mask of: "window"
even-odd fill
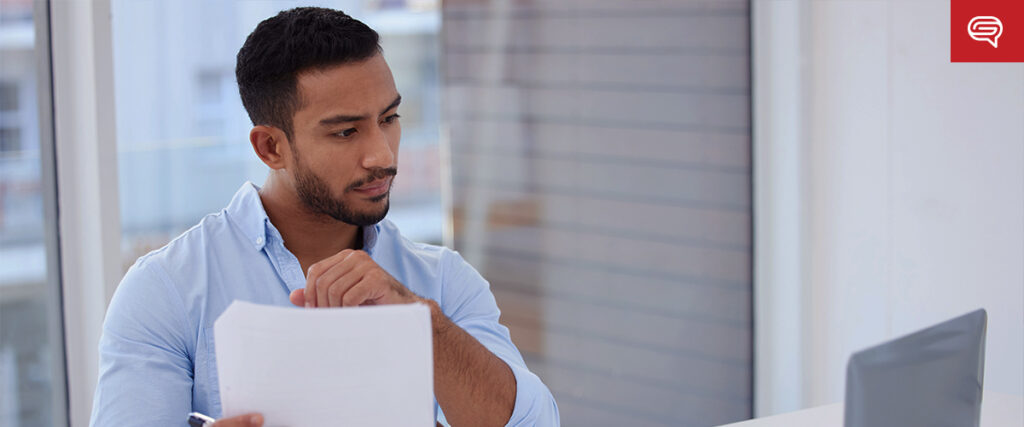
[[[124,264],[126,269],[139,256],[162,245],[196,223],[206,214],[221,210],[245,180],[261,185],[269,172],[252,151],[247,135],[251,125],[239,97],[234,77],[235,55],[256,24],[284,9],[310,5],[306,2],[284,1],[142,1],[116,0],[112,1],[115,86]],[[412,240],[440,243],[443,219],[440,195],[437,41],[440,20],[437,1],[380,1],[340,0],[312,3],[345,11],[376,29],[404,100],[402,106],[403,134],[398,173],[388,217]]]
[[[41,118],[39,105],[50,105],[49,84],[39,84],[40,76],[48,76],[48,64],[42,71],[39,55],[48,52],[47,46],[37,46],[36,25],[47,25],[46,18],[35,20],[33,5],[43,2],[0,0],[0,118],[0,425],[10,427],[66,424],[66,401],[64,363],[55,239],[50,239],[56,226],[53,158],[40,153],[51,153],[53,141],[41,141],[40,128],[52,126],[51,117]]]
[[[17,111],[19,103],[18,100],[18,91],[17,84],[13,82],[6,82],[0,82],[0,112],[8,113]]]
[[[22,148],[22,140],[21,129],[26,124],[26,115],[21,112],[22,108],[19,98],[19,84],[15,81],[5,81],[0,83],[0,154],[12,155],[18,155]],[[31,79],[21,75],[21,80],[28,82],[32,81]]]
[[[15,127],[0,127],[0,153],[16,153],[21,151],[21,133],[19,128]]]

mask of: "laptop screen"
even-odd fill
[[[848,362],[844,414],[844,427],[896,427],[979,426],[984,366],[984,347],[987,316],[983,308],[967,314],[908,335],[853,354]]]

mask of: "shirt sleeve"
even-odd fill
[[[507,364],[515,376],[516,384],[516,399],[513,413],[507,425],[512,426],[558,426],[560,422],[558,409],[552,394],[544,383],[528,369],[520,353],[511,340],[508,329],[499,323],[500,312],[486,280],[456,252],[446,251],[447,264],[445,269],[442,296],[443,300],[442,309],[447,316]]]
[[[115,293],[106,315],[99,347],[99,377],[93,403],[91,426],[163,426],[187,425],[186,418],[192,407],[193,367],[190,356],[194,349],[187,338],[190,328],[181,298],[159,269],[140,260],[125,276]]]

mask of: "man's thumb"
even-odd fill
[[[289,298],[292,304],[300,307],[304,307],[306,302],[303,288],[299,288],[301,289],[297,289],[291,293]]]

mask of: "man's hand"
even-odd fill
[[[290,302],[301,307],[341,307],[382,304],[424,303],[430,306],[433,333],[434,387],[436,398],[452,425],[505,425],[514,411],[517,386],[515,377],[510,367],[476,339],[445,316],[437,302],[417,296],[373,261],[365,251],[347,249],[308,267],[306,286],[291,293]]]
[[[251,413],[230,418],[222,419],[217,420],[214,424],[214,427],[259,427],[263,426],[264,420],[261,414]]]
[[[346,249],[309,267],[307,271],[307,280],[305,289],[299,289],[291,293],[290,301],[297,306],[316,307],[346,307],[364,305],[399,304],[418,302],[423,300],[410,291],[371,259],[365,251]]]

